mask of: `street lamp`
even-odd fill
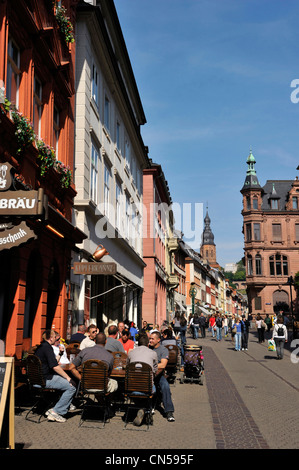
[[[197,292],[197,290],[194,284],[196,283],[193,283],[195,282],[191,283],[191,286],[189,292],[189,296],[191,297],[192,301],[192,315],[194,315],[194,300],[196,296]]]

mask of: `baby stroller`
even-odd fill
[[[202,350],[202,346],[192,345],[184,345],[184,370],[180,376],[180,383],[184,383],[185,381],[189,381],[197,383],[203,385],[203,378],[204,364]]]

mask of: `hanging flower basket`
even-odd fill
[[[67,188],[70,186],[72,179],[72,174],[69,166],[67,166],[63,163],[61,161],[55,160],[54,164],[54,168],[61,176],[61,185],[63,188]]]
[[[24,150],[30,146],[34,142],[36,137],[32,126],[29,120],[25,117],[17,110],[12,110],[12,118],[14,123],[16,127],[15,136],[16,134],[18,144],[17,155],[21,155]]]
[[[36,144],[38,151],[38,163],[40,168],[40,172],[41,176],[45,176],[49,169],[53,167],[55,159],[56,159],[55,152],[53,148],[46,144],[45,144],[43,140],[37,140]]]
[[[56,12],[55,14],[58,25],[61,32],[64,37],[66,44],[75,42],[74,41],[73,26],[69,19],[69,17],[67,17],[67,13],[66,9],[62,6],[58,5],[57,7],[56,5]]]

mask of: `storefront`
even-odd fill
[[[5,354],[14,355],[18,358],[33,345],[40,343],[42,331],[47,328],[52,328],[59,331],[61,335],[66,335],[71,259],[71,251],[75,244],[81,242],[86,237],[54,208],[48,204],[48,199],[41,187],[35,191],[25,185],[16,177],[14,168],[8,162],[3,162],[0,166],[0,320],[0,338],[5,344]]]

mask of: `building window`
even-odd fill
[[[53,147],[55,151],[56,157],[57,159],[59,154],[58,151],[59,145],[58,147],[59,141],[60,130],[59,121],[59,112],[55,105],[54,107],[53,118]]]
[[[247,210],[250,210],[251,208],[251,201],[249,196],[246,197],[246,202]]]
[[[261,257],[260,255],[256,255],[255,260],[255,267],[256,275],[262,275],[262,262]]]
[[[34,79],[34,85],[33,106],[33,125],[34,131],[37,137],[41,138],[41,128],[42,106],[42,85],[40,81],[36,76]]]
[[[130,171],[131,167],[131,160],[130,149],[130,145],[128,139],[126,139],[125,142],[125,162],[129,169]]]
[[[298,209],[298,201],[297,197],[292,197],[292,209]]]
[[[261,297],[255,297],[255,310],[261,310],[262,308],[261,301]]]
[[[116,147],[119,152],[121,152],[121,139],[120,135],[121,127],[119,122],[117,120],[116,125]]]
[[[271,276],[277,275],[275,276],[287,276],[288,274],[288,262],[287,257],[278,253],[269,257],[269,261],[270,273]]]
[[[110,102],[106,95],[105,97],[104,108],[104,125],[107,131],[110,131]]]
[[[246,241],[251,241],[252,237],[251,224],[246,224]]]
[[[260,241],[261,237],[260,239],[260,223],[255,223],[253,224],[254,234],[254,240],[256,241]]]
[[[92,84],[91,88],[92,94],[92,98],[97,106],[98,108],[99,102],[99,90],[98,83],[99,79],[97,70],[95,66],[96,65],[93,65],[92,70]]]
[[[131,212],[130,203],[130,199],[128,195],[126,195],[126,237],[129,241],[130,237],[130,216]]]
[[[278,200],[276,199],[271,199],[271,209],[276,209],[277,211],[278,207]]]
[[[9,101],[14,104],[18,107],[19,103],[19,95],[20,73],[21,75],[20,68],[20,52],[14,41],[9,37],[8,42],[7,68],[6,87],[6,96]]]
[[[91,200],[95,202],[97,205],[98,201],[98,182],[99,160],[99,153],[97,147],[92,142],[91,153],[91,167],[90,188],[90,196]]]
[[[247,275],[249,276],[253,274],[252,257],[253,256],[249,255],[247,257]]]
[[[105,162],[104,175],[104,213],[107,218],[109,217],[109,213],[110,213],[109,209],[110,199],[110,169]]]
[[[281,228],[281,224],[272,224],[272,233],[273,241],[281,241],[282,237]]]
[[[254,210],[258,210],[258,199],[257,198],[253,198],[253,208]]]
[[[298,243],[299,239],[299,224],[295,224],[295,239]]]
[[[121,229],[121,193],[122,195],[121,187],[120,183],[116,180],[116,209],[115,213],[116,217],[115,225],[118,230],[120,231]]]

